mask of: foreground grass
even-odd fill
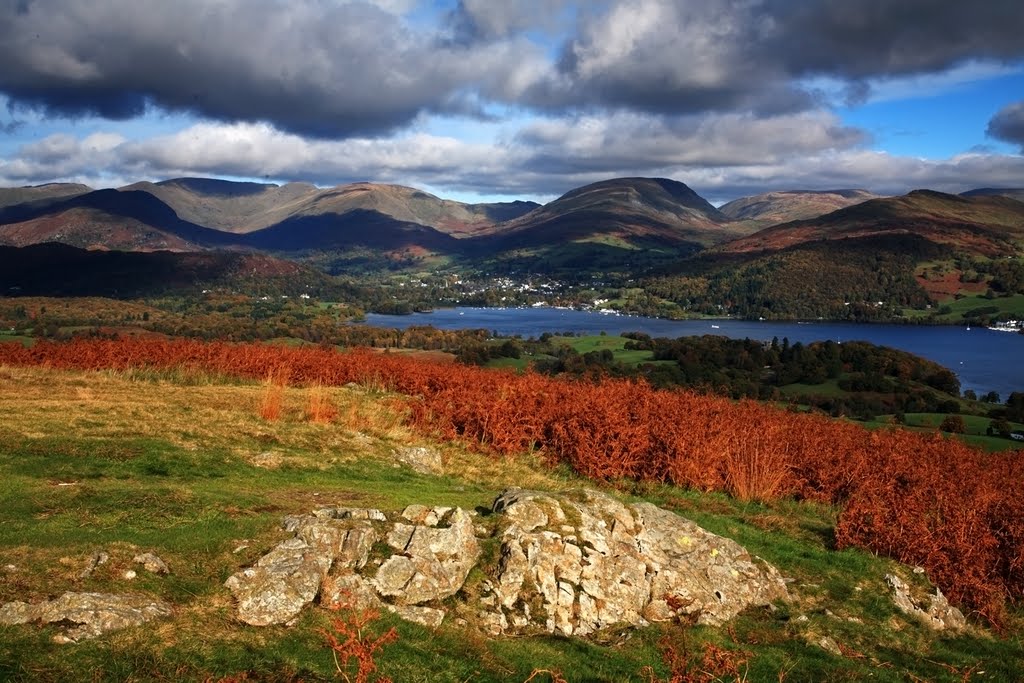
[[[175,605],[174,619],[68,647],[53,644],[56,627],[0,626],[0,680],[217,680],[228,677],[281,681],[334,679],[334,660],[318,630],[328,627],[331,612],[310,608],[294,627],[253,628],[236,623],[224,580],[281,541],[280,517],[328,505],[398,508],[413,502],[487,508],[497,493],[509,485],[558,490],[584,484],[565,471],[548,469],[536,458],[498,459],[476,454],[457,444],[438,444],[450,476],[424,476],[393,464],[392,449],[409,444],[427,445],[402,426],[402,405],[396,398],[360,388],[325,389],[338,415],[328,425],[307,420],[309,389],[285,388],[280,419],[268,422],[258,416],[265,387],[199,373],[179,372],[86,373],[0,367],[0,592],[0,602],[52,598],[67,590],[152,593]],[[858,551],[833,550],[834,509],[785,501],[771,505],[743,504],[724,496],[691,493],[668,486],[620,484],[619,494],[672,508],[773,562],[792,580],[793,604],[746,613],[724,630],[667,625],[605,634],[598,642],[541,636],[490,641],[468,627],[447,623],[435,632],[386,617],[376,628],[397,627],[400,639],[379,655],[380,672],[398,681],[525,681],[535,669],[560,670],[569,681],[638,681],[644,665],[666,677],[658,643],[662,638],[696,654],[707,641],[747,655],[747,680],[964,680],[1013,680],[1024,664],[1016,621],[1001,639],[977,629],[958,637],[938,637],[895,611],[884,590],[883,574],[897,570],[923,589],[922,579],[905,568]],[[153,550],[167,561],[173,573],[161,578],[143,572],[131,583],[122,577],[136,552]],[[87,559],[102,549],[111,560],[83,578]],[[829,637],[845,654],[831,655],[817,643]]]

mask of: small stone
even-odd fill
[[[820,647],[831,654],[838,656],[842,656],[842,651],[834,639],[827,636],[823,636],[815,643]]]
[[[126,580],[133,580],[137,577],[137,573],[133,570],[126,570],[123,574],[123,578]]]
[[[152,573],[165,575],[170,573],[167,564],[158,556],[155,553],[147,552],[134,556],[133,561],[138,564],[142,564],[145,570]]]
[[[912,570],[914,574],[920,575],[925,573],[925,568],[920,566],[915,566]]]
[[[94,572],[96,568],[106,563],[109,559],[108,553],[100,551],[92,555],[87,562],[86,567],[80,575],[83,578],[88,578]]]

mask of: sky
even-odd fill
[[[543,202],[590,182],[623,176],[668,177],[685,183],[714,203],[773,190],[858,188],[895,195],[924,187],[953,193],[979,187],[1024,187],[1024,9],[1017,0],[318,0],[0,0],[0,187],[76,181],[96,188],[190,176],[333,185],[362,181],[403,184],[462,201],[529,199]]]

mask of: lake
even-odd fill
[[[787,337],[791,342],[834,341],[865,341],[904,350],[940,363],[957,373],[964,390],[972,389],[980,394],[993,390],[998,392],[1004,402],[1011,391],[1024,391],[1024,335],[978,328],[947,326],[914,326],[820,322],[811,323],[725,320],[696,320],[676,321],[636,316],[603,315],[599,313],[549,308],[454,308],[403,316],[368,314],[366,324],[378,327],[403,328],[415,325],[431,325],[440,329],[487,329],[500,336],[538,337],[544,332],[619,335],[624,332],[643,332],[655,337],[672,338],[710,334],[761,340]]]

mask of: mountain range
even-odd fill
[[[822,281],[832,307],[839,299],[899,296],[909,306],[929,301],[922,285],[921,263],[959,256],[980,259],[1020,258],[1024,241],[1024,189],[980,188],[958,196],[920,189],[900,197],[880,197],[862,189],[773,192],[736,200],[717,208],[679,181],[654,178],[616,178],[577,188],[542,206],[531,202],[470,204],[446,200],[414,188],[363,182],[323,189],[302,182],[282,185],[181,177],[158,183],[141,182],[117,189],[96,190],[72,183],[0,190],[0,245],[20,247],[52,242],[95,251],[156,252],[231,252],[305,261],[329,272],[402,267],[431,268],[446,265],[500,273],[504,269],[544,273],[615,272],[645,278],[645,287],[686,307],[711,301],[744,302],[744,315],[760,309],[772,314],[773,300],[749,296],[736,289],[793,290]],[[849,285],[858,277],[877,286]],[[695,281],[705,289],[694,293]]]

